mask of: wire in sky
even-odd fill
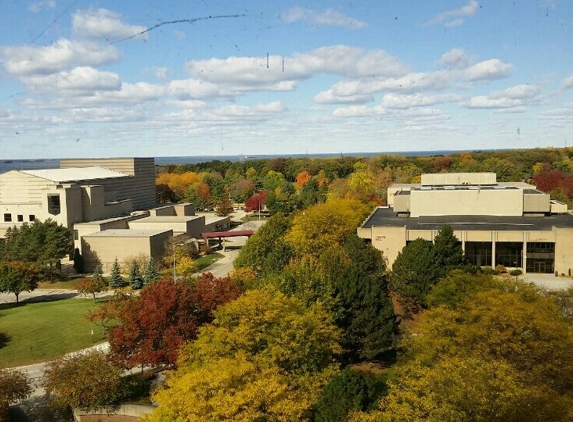
[[[214,19],[235,18],[244,17],[248,16],[245,14],[236,14],[232,15],[226,15],[208,16],[190,19],[184,19],[162,22],[153,26],[133,35],[109,43],[114,44],[135,38],[146,33],[151,31],[159,27],[166,25],[182,23],[187,23],[192,24],[198,21]]]
[[[77,0],[74,0],[71,4],[58,15],[52,22],[39,33],[36,37],[31,40],[30,44],[32,44],[48,31],[47,30],[51,28],[59,19],[63,17],[63,15],[67,13],[77,2]]]

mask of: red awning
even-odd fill
[[[204,239],[215,238],[233,237],[244,236],[250,236],[255,232],[251,230],[240,230],[242,231],[236,230],[238,231],[213,232],[209,232],[201,233],[201,235]]]

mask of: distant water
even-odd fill
[[[248,160],[284,158],[327,158],[348,157],[369,157],[384,154],[389,154],[409,156],[425,156],[446,155],[461,152],[453,150],[440,150],[436,151],[420,151],[398,152],[379,152],[345,153],[313,154],[293,154],[259,155],[255,156],[243,155],[217,156],[184,156],[162,157],[155,157],[155,165],[166,165],[171,164],[175,165],[192,164],[214,161],[214,160],[235,162]],[[12,170],[22,170],[45,169],[59,168],[60,164],[60,159],[37,159],[33,160],[17,159],[12,160],[0,160],[0,173]]]

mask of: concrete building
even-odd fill
[[[460,240],[466,256],[471,263],[482,266],[502,265],[508,268],[518,268],[525,272],[536,273],[556,273],[568,275],[573,271],[573,217],[564,204],[549,199],[549,195],[524,182],[497,183],[495,173],[451,173],[447,174],[423,174],[420,184],[408,184],[392,185],[388,190],[388,207],[378,207],[357,231],[359,236],[372,242],[373,246],[382,251],[390,267],[406,243],[420,238],[432,241],[443,225],[452,227],[456,236]]]
[[[78,248],[84,258],[86,271],[92,270],[98,262],[102,264],[104,271],[108,271],[116,258],[121,262],[126,258],[142,254],[158,260],[163,254],[165,244],[170,237],[200,238],[201,233],[229,229],[230,217],[208,217],[195,215],[194,204],[178,204],[156,208],[155,189],[155,170],[153,158],[123,158],[118,159],[101,159],[61,160],[61,168],[55,169],[10,171],[0,175],[0,238],[4,235],[7,228],[36,220],[52,219],[73,231],[74,248]]]

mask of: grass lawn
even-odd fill
[[[218,260],[223,257],[223,255],[218,253],[215,253],[211,254],[199,257],[195,262],[195,263],[197,267],[197,271],[200,271],[205,268],[212,264]]]
[[[100,306],[105,299],[98,299],[95,304],[93,299],[78,299],[72,298],[45,302],[0,304],[0,367],[10,367],[24,365],[47,360],[57,357],[69,352],[92,346],[96,342],[101,341],[101,331],[99,327],[83,318],[88,310],[92,310]],[[91,329],[95,333],[92,340]]]
[[[77,282],[79,281],[79,277],[75,279],[56,281],[52,282],[48,281],[42,281],[38,283],[38,289],[66,289],[77,290]]]

